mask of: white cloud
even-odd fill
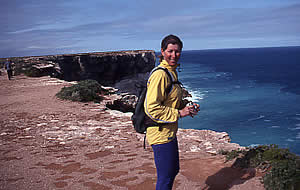
[[[67,47],[72,46],[81,49],[99,49],[103,50],[110,49],[141,49],[141,47],[158,48],[152,44],[159,44],[162,37],[171,33],[176,34],[185,39],[186,49],[195,49],[237,47],[300,45],[299,35],[300,31],[300,4],[296,0],[282,1],[276,0],[272,1],[253,1],[245,3],[236,0],[224,1],[200,1],[195,0],[185,1],[144,1],[134,0],[130,3],[123,1],[116,2],[88,0],[83,2],[78,0],[72,2],[57,0],[43,2],[36,0],[31,0],[26,2],[19,0],[6,2],[5,8],[1,7],[0,12],[1,18],[6,18],[0,20],[0,41],[3,42],[0,53],[0,57],[7,56],[8,51],[15,55],[26,55],[22,51],[28,47],[44,47],[42,51],[54,52],[56,47]],[[30,48],[30,54],[39,54],[38,48]]]

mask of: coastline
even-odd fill
[[[12,81],[8,81],[5,74],[0,77],[0,100],[1,114],[0,118],[1,126],[0,133],[1,153],[1,189],[108,189],[153,189],[156,177],[152,151],[148,144],[143,150],[143,135],[137,134],[132,127],[129,114],[124,114],[118,111],[108,110],[105,106],[105,102],[113,100],[118,95],[112,95],[99,104],[93,103],[82,103],[58,100],[54,95],[64,86],[72,85],[70,83],[49,77],[29,78],[22,75],[14,77]],[[231,143],[227,133],[220,133],[208,130],[179,129],[178,136],[181,165],[181,170],[175,181],[174,189],[221,189],[225,187],[229,189],[265,189],[259,181],[262,174],[253,169],[243,170],[231,167],[234,161],[225,162],[224,156],[217,154],[219,150],[243,148],[237,144]]]

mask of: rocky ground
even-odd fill
[[[155,189],[156,174],[152,151],[149,145],[143,148],[143,135],[138,135],[133,129],[130,119],[130,114],[125,114],[105,108],[105,102],[113,100],[117,95],[107,96],[105,100],[99,104],[93,103],[82,103],[58,100],[55,95],[62,87],[71,85],[70,83],[47,77],[33,78],[17,75],[10,82],[4,72],[0,78],[0,189],[10,190],[21,189],[67,189],[78,190],[86,189],[141,190]],[[227,133],[218,133],[206,130],[179,130],[178,137],[180,152],[180,172],[177,177],[173,189],[181,190],[206,189],[214,190],[218,189],[223,190],[260,190],[264,189],[260,181],[262,174],[254,169],[242,169],[231,167],[234,161],[226,162],[224,156],[217,154],[219,150],[228,150],[240,148],[237,144],[229,143],[230,139]]]

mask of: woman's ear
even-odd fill
[[[161,55],[164,56],[164,51],[161,47]]]

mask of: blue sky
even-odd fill
[[[0,57],[58,54],[125,50],[148,49],[159,51],[162,38],[169,34],[176,34],[184,41],[184,50],[234,48],[257,47],[300,46],[300,0],[253,0],[249,1],[233,0],[136,0],[75,0],[71,1],[63,0],[2,0],[0,10]]]

